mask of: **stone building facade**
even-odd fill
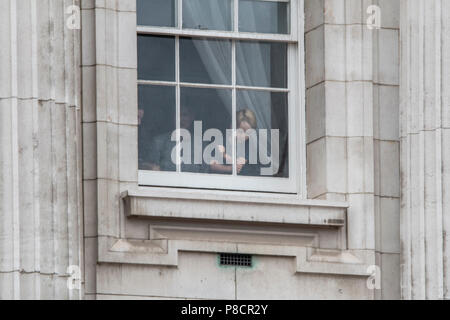
[[[295,148],[299,155],[294,164],[297,192],[257,192],[218,187],[198,188],[141,185],[138,163],[138,106],[137,0],[0,0],[0,299],[412,299],[449,299],[450,245],[447,235],[450,228],[450,8],[449,0],[290,0],[293,39],[282,36],[295,47],[295,87],[290,93],[295,96]],[[250,254],[252,268],[220,265],[219,254]]]

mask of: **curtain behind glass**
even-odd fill
[[[183,28],[188,28],[206,30],[223,30],[228,31],[232,30],[231,0],[183,0]]]

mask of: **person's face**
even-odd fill
[[[238,140],[248,140],[249,138],[250,137],[246,134],[247,130],[252,129],[251,125],[246,121],[242,121],[240,124],[238,129],[242,129],[240,130],[238,130],[237,135]]]
[[[143,109],[138,109],[138,125],[141,125],[142,120],[144,116],[144,112],[145,113]]]
[[[190,111],[185,109],[186,110],[182,110],[180,116],[180,127],[184,129],[188,129],[191,127],[194,120],[194,116],[193,115]]]

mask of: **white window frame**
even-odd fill
[[[288,120],[289,128],[288,132],[289,146],[289,178],[267,177],[257,177],[237,176],[235,172],[231,175],[191,173],[187,172],[170,172],[139,170],[138,175],[138,183],[140,187],[155,186],[244,191],[296,194],[302,198],[306,198],[306,148],[304,132],[305,124],[305,109],[304,94],[305,90],[304,77],[304,42],[303,31],[304,25],[303,0],[261,0],[259,1],[290,2],[290,34],[266,34],[260,33],[238,32],[239,13],[237,4],[239,0],[233,0],[234,20],[234,31],[197,30],[193,29],[182,29],[182,0],[177,0],[177,27],[169,27],[137,26],[137,34],[160,35],[174,36],[176,40],[176,82],[138,80],[136,85],[162,85],[175,86],[177,103],[176,120],[179,124],[180,112],[180,87],[221,88],[232,89],[232,112],[236,112],[236,93],[237,89],[261,90],[275,92],[288,92]],[[231,85],[218,85],[183,83],[179,82],[179,38],[183,36],[205,38],[239,40],[255,40],[277,42],[284,42],[288,44],[288,88],[284,89],[237,86],[235,82],[235,41],[232,42],[232,63],[233,77]]]

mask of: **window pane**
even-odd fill
[[[175,38],[173,37],[138,35],[138,79],[143,80],[150,80],[171,81],[175,81]]]
[[[181,170],[185,172],[195,172],[221,174],[232,174],[232,165],[227,163],[225,159],[228,149],[230,158],[232,149],[230,142],[227,145],[227,129],[231,129],[232,90],[222,89],[185,88],[181,88],[181,116],[180,127],[189,130],[191,137],[191,144],[184,149],[183,156],[190,160],[191,164],[187,163],[182,164]],[[231,131],[229,130],[230,137],[229,141],[231,142]],[[219,152],[220,148],[224,152]],[[232,163],[231,157],[229,162]],[[224,150],[219,146],[223,146]]]
[[[212,40],[180,38],[180,76],[182,82],[213,84],[231,84],[231,41],[227,40]]]
[[[227,31],[232,30],[232,4],[231,0],[183,0],[183,28],[199,29],[204,30],[225,30]]]
[[[285,177],[289,177],[288,154],[288,97],[287,93],[256,91],[240,90],[237,93],[237,104],[236,129],[241,129],[241,132],[237,131],[236,146],[236,161],[239,171],[239,163],[243,164],[238,174],[248,176],[264,176]],[[249,129],[255,129],[248,132],[249,134],[242,134]],[[250,134],[253,131],[254,135]]]
[[[138,105],[139,111],[139,134],[138,138],[139,144],[139,170],[169,171],[176,171],[176,165],[171,160],[171,152],[176,143],[171,140],[171,134],[176,128],[176,98],[175,87],[163,86],[155,86],[139,85],[139,96]]]
[[[283,2],[252,0],[239,0],[239,31],[249,32],[268,33],[289,34],[288,2]]]
[[[287,88],[287,44],[283,43],[259,42],[246,42],[242,41],[237,43],[237,85],[266,87]]]
[[[137,24],[143,26],[153,26],[172,27],[176,27],[176,4],[177,0],[137,0],[136,8],[137,12]]]

